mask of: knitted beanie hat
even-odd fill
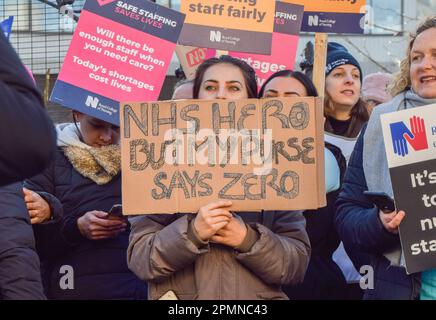
[[[359,69],[360,75],[360,80],[362,83],[362,71],[359,63],[348,51],[344,46],[338,43],[334,42],[329,42],[327,48],[326,74],[327,77],[335,68],[344,65],[349,64],[353,65]]]
[[[392,97],[387,91],[387,87],[393,78],[392,74],[378,72],[380,73],[375,73],[367,75],[364,79],[362,85],[362,97],[365,101],[370,100],[374,100],[383,103],[389,101]]]

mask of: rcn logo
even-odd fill
[[[99,101],[100,100],[96,97],[93,97],[88,95],[85,103],[86,106],[94,108],[97,108]]]
[[[213,42],[221,42],[221,39],[222,35],[220,31],[210,31],[210,41]]]
[[[413,116],[410,120],[410,124],[411,130],[406,126],[404,122],[399,122],[391,123],[390,126],[394,152],[396,155],[404,157],[409,153],[408,146],[409,144],[414,151],[419,151],[428,149],[428,144],[424,120],[419,117]]]
[[[314,16],[310,15],[308,17],[308,25],[312,27],[313,26],[318,26],[319,24],[319,16],[315,15]]]

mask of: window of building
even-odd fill
[[[367,5],[368,11],[365,22],[365,34],[382,35],[397,35],[403,32],[404,17],[403,16],[403,0],[367,0]]]

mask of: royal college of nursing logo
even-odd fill
[[[210,41],[213,42],[219,42],[217,43],[221,42],[221,39],[222,35],[220,31],[216,31],[212,30],[210,32]]]
[[[409,145],[415,151],[428,150],[428,143],[426,133],[426,129],[424,119],[419,117],[414,116],[410,118],[410,130],[403,121],[392,123],[390,125],[391,134],[394,152],[398,156],[404,157],[409,154]]]
[[[88,95],[85,103],[86,106],[94,108],[94,109],[97,108],[99,101],[100,100],[96,97],[95,97]]]

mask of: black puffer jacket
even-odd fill
[[[29,217],[26,206],[24,202],[21,183],[16,183],[11,185],[0,187],[0,300],[7,299],[45,299],[43,292],[41,281],[38,256],[35,251],[35,243]]]
[[[96,240],[90,240],[82,236],[77,225],[77,219],[89,211],[98,210],[108,212],[112,206],[121,202],[121,175],[119,174],[106,184],[98,185],[75,170],[60,148],[56,155],[55,162],[41,174],[26,181],[25,186],[29,189],[40,193],[49,203],[56,220],[36,226],[35,230],[38,252],[41,256],[44,263],[45,276],[49,275],[49,298],[62,299],[147,299],[147,284],[139,280],[127,267],[127,258],[126,254],[128,245],[129,231],[122,233],[114,239]],[[59,283],[61,276],[60,269],[62,265],[70,265],[74,271],[74,290],[62,290]]]
[[[42,98],[13,49],[7,41],[2,32],[0,32],[0,186],[12,183],[38,173],[48,165],[55,152],[55,132],[51,121],[44,110]]]
[[[363,149],[366,127],[365,125],[355,146],[344,181],[343,187],[336,203],[337,209],[335,223],[346,248],[350,248],[349,252],[359,252],[368,254],[374,277],[373,282],[374,286],[373,290],[364,290],[364,300],[413,300],[419,298],[421,283],[420,272],[410,275],[406,274],[405,268],[392,265],[382,253],[391,251],[399,245],[400,241],[399,235],[388,232],[383,226],[379,217],[378,210],[362,192],[368,190],[363,167]]]
[[[312,251],[310,262],[303,282],[299,285],[290,287],[290,286],[285,287],[285,291],[291,299],[346,299],[346,281],[338,265],[333,261],[332,256],[340,243],[340,239],[335,227],[334,221],[335,215],[335,202],[339,194],[339,190],[327,193],[327,206],[316,210],[307,210],[303,213],[306,219],[306,229],[310,240]],[[340,180],[342,182],[346,169],[346,161],[339,148],[327,142],[326,147],[333,153],[338,163],[340,170]]]

